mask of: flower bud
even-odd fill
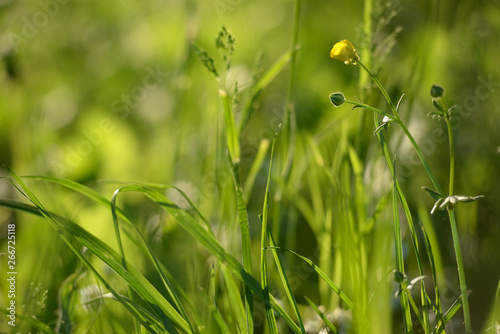
[[[351,64],[351,63],[355,64],[359,59],[359,57],[353,45],[350,41],[346,40],[341,41],[336,43],[333,47],[330,52],[330,57],[337,60],[342,61],[346,64]]]
[[[395,269],[393,271],[394,277],[394,281],[400,284],[402,284],[406,279],[406,275],[403,274],[399,271]]]
[[[444,93],[444,89],[440,86],[436,85],[433,85],[430,92],[432,97],[434,98],[438,98],[442,97]]]
[[[331,93],[329,96],[331,102],[335,107],[339,107],[340,106],[344,103],[345,99],[343,93],[339,92],[334,92],[336,93]]]

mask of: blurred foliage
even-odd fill
[[[192,50],[192,42],[202,47],[222,66],[223,62],[216,49],[215,37],[223,24],[237,39],[228,78],[237,82],[240,92],[249,86],[257,54],[262,53],[261,66],[266,69],[290,47],[293,1],[182,0],[152,1],[0,0],[0,44],[0,161],[21,175],[55,175],[94,185],[110,198],[116,185],[97,182],[101,180],[140,181],[179,185],[202,209],[207,216],[225,221],[219,235],[227,247],[236,247],[230,237],[235,227],[226,226],[236,213],[231,193],[216,194],[217,189],[231,189],[229,174],[220,171],[217,156],[221,117],[217,82],[202,66]],[[479,329],[486,321],[500,273],[500,188],[500,68],[498,64],[500,25],[500,2],[496,0],[397,1],[376,1],[374,17],[373,67],[395,100],[405,93],[400,113],[420,143],[438,178],[445,184],[448,176],[448,153],[445,124],[425,116],[433,110],[429,90],[434,83],[446,88],[446,102],[459,106],[454,128],[456,141],[456,193],[467,195],[486,195],[480,202],[457,207],[474,326]],[[363,143],[362,161],[369,162],[364,177],[373,184],[374,198],[384,192],[376,187],[382,174],[373,157],[380,153],[369,117],[359,111],[333,109],[328,99],[329,93],[341,90],[350,99],[362,96],[357,85],[358,69],[339,65],[328,57],[332,44],[347,37],[356,45],[363,45],[362,26],[362,1],[331,3],[304,1],[302,5],[294,96],[299,142],[326,129],[335,113],[339,113],[352,141]],[[63,251],[65,247],[50,228],[41,221],[0,210],[1,232],[9,221],[19,218],[20,272],[27,273],[20,284],[27,290],[32,282],[41,282],[41,289],[49,289],[45,308],[54,311],[58,302],[57,293],[64,279],[75,272],[75,257]],[[282,112],[288,77],[285,71],[259,97],[252,117],[242,134],[242,173],[247,173],[262,138],[271,138]],[[401,179],[408,197],[431,208],[433,203],[420,188],[430,185],[411,147],[394,130],[392,146],[397,150]],[[87,203],[50,186],[39,186],[43,192],[55,195],[48,197],[49,203],[75,217],[82,215],[88,229],[100,236],[112,234],[107,210],[85,208]],[[166,218],[145,203],[135,214],[154,239],[165,238],[173,243],[159,243],[161,253],[176,249],[177,231],[167,222],[161,233],[154,229]],[[454,256],[447,220],[436,215],[434,223],[449,281],[444,295],[451,301],[458,286],[454,279]],[[264,170],[259,176],[248,204],[253,234],[258,230],[257,212],[261,207],[265,178]],[[189,260],[194,247],[177,259],[164,259],[180,276],[195,277],[182,263]],[[314,251],[314,242],[296,240],[300,253],[306,255]],[[14,197],[12,186],[2,179],[0,190],[2,197]],[[228,207],[220,217],[212,205],[218,195]],[[123,200],[123,206],[136,207],[145,200],[131,196]],[[369,95],[371,105],[385,107],[378,93]],[[334,156],[336,140],[329,138],[326,142]],[[355,131],[362,118],[366,120],[365,131]],[[309,238],[307,227],[301,226],[299,235]],[[44,320],[55,322],[55,314],[47,313]],[[124,310],[109,309],[118,314]]]

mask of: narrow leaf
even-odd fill
[[[271,152],[268,176],[264,199],[262,218],[261,250],[261,286],[263,291],[264,303],[269,331],[273,334],[278,333],[277,325],[273,310],[272,310],[269,299],[269,290],[267,276],[267,256],[265,249],[268,243],[268,217],[269,199],[269,195],[272,171],[272,164],[276,137],[280,129],[281,124],[275,132],[274,138],[271,147]]]
[[[306,296],[305,297],[305,298],[308,303],[323,321],[328,328],[334,333],[337,334],[339,333],[337,329],[336,328],[326,316],[324,313],[319,310],[318,306],[314,303]]]
[[[236,130],[234,115],[231,106],[231,102],[229,97],[226,91],[220,88],[219,93],[221,98],[223,106],[224,119],[226,140],[229,153],[233,164],[238,164],[240,160],[240,151],[239,136]]]
[[[426,191],[429,196],[431,196],[436,201],[444,197],[443,195],[438,192],[431,189],[427,187],[422,187],[422,189]]]

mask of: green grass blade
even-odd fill
[[[11,201],[0,200],[0,205],[24,212],[36,215],[49,221],[50,225],[60,224],[61,228],[55,228],[69,247],[82,262],[86,266],[91,270],[96,278],[110,291],[141,324],[141,325],[155,333],[148,323],[144,321],[139,312],[135,309],[129,306],[110,285],[97,271],[83,255],[78,250],[69,239],[70,236],[65,233],[65,226],[76,229],[80,228],[79,226],[64,218],[59,217],[37,206],[31,206],[23,203],[19,203]],[[120,263],[119,255],[115,254],[117,263]],[[87,248],[92,251],[88,246]],[[38,202],[38,200],[34,199]]]
[[[163,267],[154,254],[149,244],[136,226],[131,221],[125,213],[121,209],[117,207],[115,202],[117,193],[114,194],[112,202],[94,190],[86,186],[71,180],[53,177],[41,176],[25,176],[21,178],[36,179],[53,183],[75,191],[85,196],[99,204],[111,209],[115,225],[115,229],[118,238],[119,232],[115,220],[118,216],[122,218],[134,228],[141,240],[143,244],[135,242],[136,245],[140,247],[151,260],[156,270],[159,274],[165,287],[173,299],[174,303],[185,319],[189,319],[186,312],[175,291],[179,291],[180,286],[173,288],[165,268]],[[208,230],[213,234],[209,223],[191,199],[178,187],[166,185],[147,183],[146,186],[158,189],[174,189],[180,193],[204,222]],[[195,326],[189,322],[189,324],[193,332],[198,332]],[[188,301],[187,296],[183,299]],[[145,250],[142,245],[146,246]]]
[[[207,305],[208,305],[213,317],[219,326],[222,334],[231,334],[231,331],[227,323],[224,319],[221,313],[217,304],[215,291],[216,289],[216,282],[214,270],[214,266],[212,264],[210,285],[209,294],[205,293],[204,291],[200,289],[202,294],[206,301]]]
[[[292,289],[288,280],[281,260],[276,248],[277,246],[270,230],[268,230],[269,234],[269,242],[271,246],[271,250],[283,285],[285,289],[285,292],[295,314],[297,321],[302,333],[304,334],[306,333],[299,309],[293,293]]]
[[[153,257],[152,261],[158,274],[160,275],[161,279],[175,306],[180,313],[188,322],[194,333],[199,333],[200,321],[196,313],[191,312],[190,314],[194,317],[194,323],[190,322],[188,317],[186,308],[183,306],[186,305],[191,310],[195,309],[189,297],[186,293],[183,288],[175,279],[165,266],[159,261],[153,253],[147,242],[146,244],[144,238],[141,234],[140,240],[131,232],[126,229],[122,230],[147,257]]]
[[[162,279],[165,287],[173,299],[177,307],[185,318],[188,319],[187,315],[179,299],[172,288],[164,269],[162,269],[160,264],[149,245],[140,231],[123,212],[122,210],[117,207],[115,202],[117,193],[115,193],[111,202],[106,198],[92,189],[71,180],[44,176],[26,176],[22,178],[37,179],[54,183],[78,192],[101,205],[111,209],[115,226],[115,230],[122,257],[122,262],[125,261],[117,220],[118,216],[126,220],[135,230],[140,237],[143,243],[147,248],[146,254],[148,255]],[[204,221],[208,227],[208,223],[195,205],[185,193],[180,189],[176,187],[156,184],[151,184],[151,186],[162,189],[173,188],[177,190],[189,203]],[[197,332],[196,327],[189,323],[193,332]]]
[[[281,126],[279,126],[274,135],[271,147],[270,159],[268,176],[264,199],[262,218],[261,250],[260,271],[261,269],[261,285],[263,292],[265,310],[270,333],[278,333],[276,321],[269,299],[269,292],[267,272],[267,255],[265,251],[266,248],[269,243],[268,236],[269,235],[268,226],[269,195],[272,171],[272,164],[276,137]]]
[[[298,257],[311,266],[316,272],[330,287],[340,298],[344,302],[346,306],[354,312],[357,311],[354,304],[348,296],[329,278],[327,274],[323,271],[311,260],[293,251],[278,247],[271,247],[273,248],[286,251],[291,253]]]
[[[163,327],[163,324],[161,320],[157,318],[154,314],[144,307],[140,305],[135,301],[125,296],[121,296],[122,299],[132,307],[138,310],[139,312],[148,323],[152,324],[152,327],[156,328],[160,331]],[[111,300],[118,301],[116,297],[113,295],[103,295],[102,298],[105,298]],[[174,327],[170,330],[177,332],[177,331]],[[87,302],[92,302],[93,300],[92,299]]]
[[[404,274],[403,244],[401,234],[401,229],[399,215],[399,208],[397,186],[397,180],[394,172],[393,177],[393,188],[392,192],[393,196],[393,215],[394,231],[394,235],[396,258],[396,266],[399,273]],[[408,297],[406,293],[400,293],[399,296],[404,320],[404,324],[406,333],[413,333],[413,325],[411,319],[411,312]],[[392,166],[393,172],[395,169],[395,162]],[[401,283],[398,287],[402,288]]]
[[[31,316],[27,316],[19,313],[16,313],[16,321],[22,320],[28,322],[28,323],[39,331],[38,333],[57,334],[58,332],[51,328],[46,324],[39,320]],[[7,315],[9,315],[9,311],[5,308],[1,308],[0,311],[1,312]],[[11,333],[15,333],[14,331]]]
[[[406,217],[408,225],[410,231],[410,235],[415,254],[417,265],[419,272],[420,276],[424,276],[421,254],[420,248],[418,243],[418,239],[412,215],[409,208],[406,198],[399,185],[399,182],[395,178],[396,187],[398,194],[399,199]],[[426,289],[424,279],[420,281],[421,288],[422,317],[422,325],[426,332],[429,333],[431,332],[431,328],[428,310],[429,310],[428,295]]]
[[[430,266],[433,282],[434,283],[435,301],[434,311],[436,319],[436,326],[438,334],[444,331],[444,320],[442,311],[441,300],[438,286],[437,269],[436,261],[432,250],[432,246],[431,241],[425,227],[425,225],[432,227],[432,222],[430,222],[430,218],[426,208],[425,209],[423,205],[419,207],[420,226],[422,233],[423,233]],[[433,235],[434,241],[436,237]],[[439,268],[442,268],[441,264]],[[437,241],[434,242],[437,244]]]
[[[218,91],[222,101],[224,117],[225,131],[227,145],[230,157],[233,164],[238,164],[240,160],[240,151],[239,136],[236,130],[234,115],[231,107],[231,103],[230,98],[228,94],[225,90],[221,89]]]
[[[286,66],[290,62],[292,55],[292,50],[286,52],[267,70],[255,84],[251,89],[250,97],[248,99],[245,105],[243,115],[240,122],[239,129],[238,133],[242,133],[243,129],[251,115],[253,108],[253,104],[256,98],[262,90],[266,88]]]
[[[391,197],[391,191],[389,191],[388,193],[381,198],[377,204],[375,209],[373,213],[371,215],[361,227],[359,232],[363,235],[367,235],[370,234],[373,230],[375,223],[380,215],[384,210],[387,206],[390,201]]]
[[[67,188],[73,190],[82,194],[96,202],[108,208],[111,208],[109,200],[104,196],[100,194],[94,190],[84,185],[68,179],[64,179],[55,177],[45,176],[22,176],[21,179],[36,179],[53,183],[58,184]]]
[[[337,329],[336,328],[326,316],[323,312],[320,311],[317,305],[310,300],[306,295],[305,298],[308,303],[318,315],[324,322],[333,333],[337,334],[339,333]]]
[[[22,190],[24,194],[36,207],[43,216],[60,235],[67,244],[83,263],[93,271],[94,275],[99,278],[106,287],[135,317],[146,328],[150,327],[141,317],[137,310],[129,306],[121,297],[102,277],[86,258],[82,256],[73,243],[71,238],[76,239],[104,262],[112,269],[136,291],[145,301],[157,306],[166,314],[181,328],[185,331],[189,332],[189,327],[187,323],[168,302],[151,284],[147,279],[134,268],[129,266],[127,271],[123,268],[121,257],[110,247],[76,224],[68,220],[59,218],[46,210],[41,203],[31,191],[24,183],[14,172],[7,168],[9,172]]]
[[[60,332],[62,326],[66,329],[72,330],[75,316],[75,310],[77,295],[77,289],[76,287],[79,280],[85,276],[86,272],[78,267],[75,271],[63,280],[59,287],[57,297],[59,307],[58,308],[58,315],[57,324],[55,328],[57,332]],[[97,312],[93,312],[91,319],[88,323],[93,324],[100,310],[95,311]]]
[[[253,89],[254,95],[266,88],[276,77],[287,65],[290,61],[292,57],[292,50],[288,50],[264,73],[258,82],[254,85]]]
[[[133,226],[140,237],[142,242],[140,243],[135,243],[138,245],[146,245],[147,249],[145,251],[147,255],[151,260],[156,270],[160,276],[163,284],[168,292],[174,303],[178,311],[187,322],[190,328],[193,333],[197,333],[198,331],[196,327],[189,320],[187,313],[178,296],[175,290],[165,272],[161,267],[160,264],[149,245],[142,234],[139,230],[125,214],[123,214],[125,219]],[[117,208],[116,203],[117,197],[121,190],[119,189],[115,191],[111,201],[111,209],[115,231],[120,247],[123,263],[123,267],[127,270],[123,248],[121,245],[121,240],[118,223]]]
[[[209,231],[202,226],[190,215],[186,211],[181,209],[162,194],[156,191],[140,185],[129,185],[121,188],[121,191],[132,191],[144,194],[161,206],[178,222],[180,226],[190,234],[208,250],[213,255],[222,263],[223,263],[247,286],[251,289],[254,294],[263,300],[263,291],[258,281],[246,271],[240,262],[223,248]],[[270,302],[275,311],[283,318],[294,332],[300,333],[300,329],[294,321],[272,295],[270,295]]]
[[[453,243],[457,265],[460,287],[462,299],[462,304],[466,334],[472,334],[471,327],[470,312],[468,298],[468,292],[467,288],[463,261],[457,225],[455,217],[455,213],[454,209],[448,208],[447,210],[451,228]]]
[[[461,309],[462,305],[462,296],[460,295],[454,302],[446,312],[445,311],[444,318],[444,322],[445,324],[452,319],[455,314]]]
[[[258,281],[245,270],[243,266],[218,243],[214,237],[212,232],[202,226],[192,217],[185,211],[181,209],[167,199],[164,195],[141,184],[142,185],[128,185],[120,191],[136,191],[147,196],[160,205],[176,219],[179,224],[209,251],[222,263],[226,264],[246,286],[250,288],[254,294],[263,300],[263,292]],[[95,196],[98,202],[110,208],[110,202],[105,198],[87,187],[65,180],[55,179],[54,182],[74,188],[87,196]],[[300,333],[300,329],[294,321],[272,295],[270,295],[270,303],[275,310],[295,333]],[[77,231],[82,230],[77,224],[72,225]],[[48,180],[48,178],[43,177],[39,177]],[[94,242],[98,242],[93,239]]]
[[[263,139],[260,144],[258,150],[245,181],[244,186],[244,197],[247,201],[249,199],[258,173],[261,168],[266,156],[270,143],[269,139]]]
[[[249,331],[247,327],[247,316],[246,312],[245,307],[242,302],[240,295],[240,291],[234,279],[231,274],[226,268],[222,267],[221,270],[223,274],[225,285],[227,291],[227,295],[231,309],[232,309],[236,319],[236,322],[241,333],[247,332],[248,334]]]
[[[242,245],[243,264],[246,271],[252,274],[252,264],[251,241],[248,219],[248,214],[241,184],[238,173],[237,165],[234,164],[230,161],[232,169],[233,180],[236,188],[238,211],[238,218],[239,222]],[[246,329],[247,333],[253,333],[253,296],[249,287],[245,286],[245,304],[247,323]]]
[[[104,196],[92,189],[84,185],[68,179],[46,176],[22,176],[23,179],[36,179],[53,183],[78,192],[100,204],[107,208],[111,208],[111,202]],[[143,186],[156,189],[174,189],[180,193],[182,197],[186,200],[196,213],[203,221],[206,225],[207,229],[213,233],[210,225],[207,220],[192,200],[179,188],[175,186],[153,183],[139,183]],[[117,207],[117,214],[123,219],[125,216],[121,210]],[[122,182],[105,182],[108,183],[124,183]],[[127,182],[126,184],[132,184]]]
[[[202,219],[206,226],[209,231],[214,234],[212,230],[211,226],[208,221],[197,206],[183,190],[176,186],[163,184],[153,183],[147,183],[141,182],[140,184],[146,187],[159,190],[173,189],[179,193],[183,197],[198,216]],[[121,184],[139,184],[138,183],[124,182],[108,181],[104,181],[104,183]]]

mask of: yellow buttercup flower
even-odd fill
[[[337,60],[342,61],[346,64],[354,64],[360,59],[353,45],[350,41],[346,40],[341,41],[336,43],[333,47],[330,52],[330,57]]]

